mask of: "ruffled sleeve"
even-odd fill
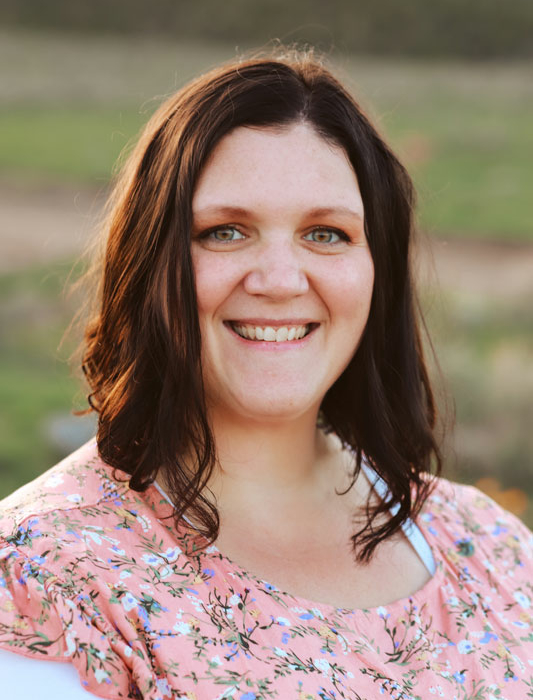
[[[70,589],[60,578],[41,566],[41,556],[30,557],[6,539],[0,537],[0,648],[15,652],[31,658],[72,663],[77,670],[82,686],[94,695],[104,698],[144,698],[152,700],[162,699],[152,670],[145,657],[146,650],[132,648],[98,609],[94,600],[87,593]]]

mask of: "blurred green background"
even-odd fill
[[[417,258],[421,296],[449,395],[455,400],[456,429],[447,449],[447,475],[480,486],[533,526],[533,201],[533,41],[533,4],[528,0],[493,1],[405,0],[309,2],[272,0],[221,2],[129,1],[78,3],[7,0],[0,35],[0,431],[0,497],[42,472],[90,436],[94,422],[69,416],[73,408],[85,407],[82,385],[66,361],[77,340],[73,334],[59,347],[60,340],[82,298],[63,294],[67,278],[74,280],[84,267],[78,255],[89,244],[114,165],[163,98],[199,72],[250,47],[261,47],[271,40],[308,42],[327,52],[332,63],[391,142],[414,176],[419,194],[419,225],[422,235]]]

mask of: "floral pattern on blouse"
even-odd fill
[[[85,688],[101,698],[209,700],[320,700],[392,698],[396,700],[427,700],[432,697],[459,700],[505,700],[533,698],[533,537],[523,524],[475,489],[441,480],[416,521],[432,549],[437,568],[434,576],[414,595],[377,608],[348,610],[295,597],[244,571],[212,546],[202,552],[196,551],[194,534],[188,529],[175,531],[171,507],[153,485],[142,495],[129,489],[126,479],[114,479],[113,470],[99,458],[94,440],[0,503],[0,647],[31,657],[73,663]]]

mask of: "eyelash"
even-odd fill
[[[311,240],[305,237],[316,233],[320,233],[333,234],[337,236],[339,240],[333,243],[329,242],[325,243],[327,245],[333,245],[337,244],[341,242],[349,242],[350,240],[349,236],[342,230],[331,227],[316,227],[309,232],[303,237],[307,240]],[[312,241],[320,244],[322,242],[317,241]]]
[[[200,238],[203,240],[204,239],[212,238],[211,237],[219,243],[232,243],[233,241],[232,239],[228,240],[221,240],[214,238],[214,234],[230,230],[238,232],[243,239],[245,237],[240,230],[236,226],[230,225],[222,225],[224,226],[219,226],[209,229],[201,234]],[[240,238],[234,240],[242,240]]]
[[[237,227],[232,225],[224,225],[209,229],[201,234],[200,238],[203,240],[211,237],[219,243],[225,244],[229,244],[237,240],[241,240],[245,237]],[[316,233],[324,233],[338,235],[339,240],[332,243],[330,242],[310,241],[322,245],[335,245],[341,242],[349,242],[350,240],[349,236],[342,230],[332,227],[321,227],[319,226],[308,232],[304,237],[305,240],[311,240],[306,237]],[[241,237],[234,239],[224,240],[216,239],[215,234],[229,230],[235,231],[240,234]]]

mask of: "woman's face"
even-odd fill
[[[206,394],[210,411],[242,420],[265,421],[287,420],[317,411],[325,394],[349,363],[360,341],[368,317],[374,278],[373,264],[364,231],[364,210],[356,176],[344,151],[321,138],[310,125],[299,123],[280,129],[238,127],[220,141],[203,170],[193,197],[194,228],[192,248],[202,340],[202,360]]]

